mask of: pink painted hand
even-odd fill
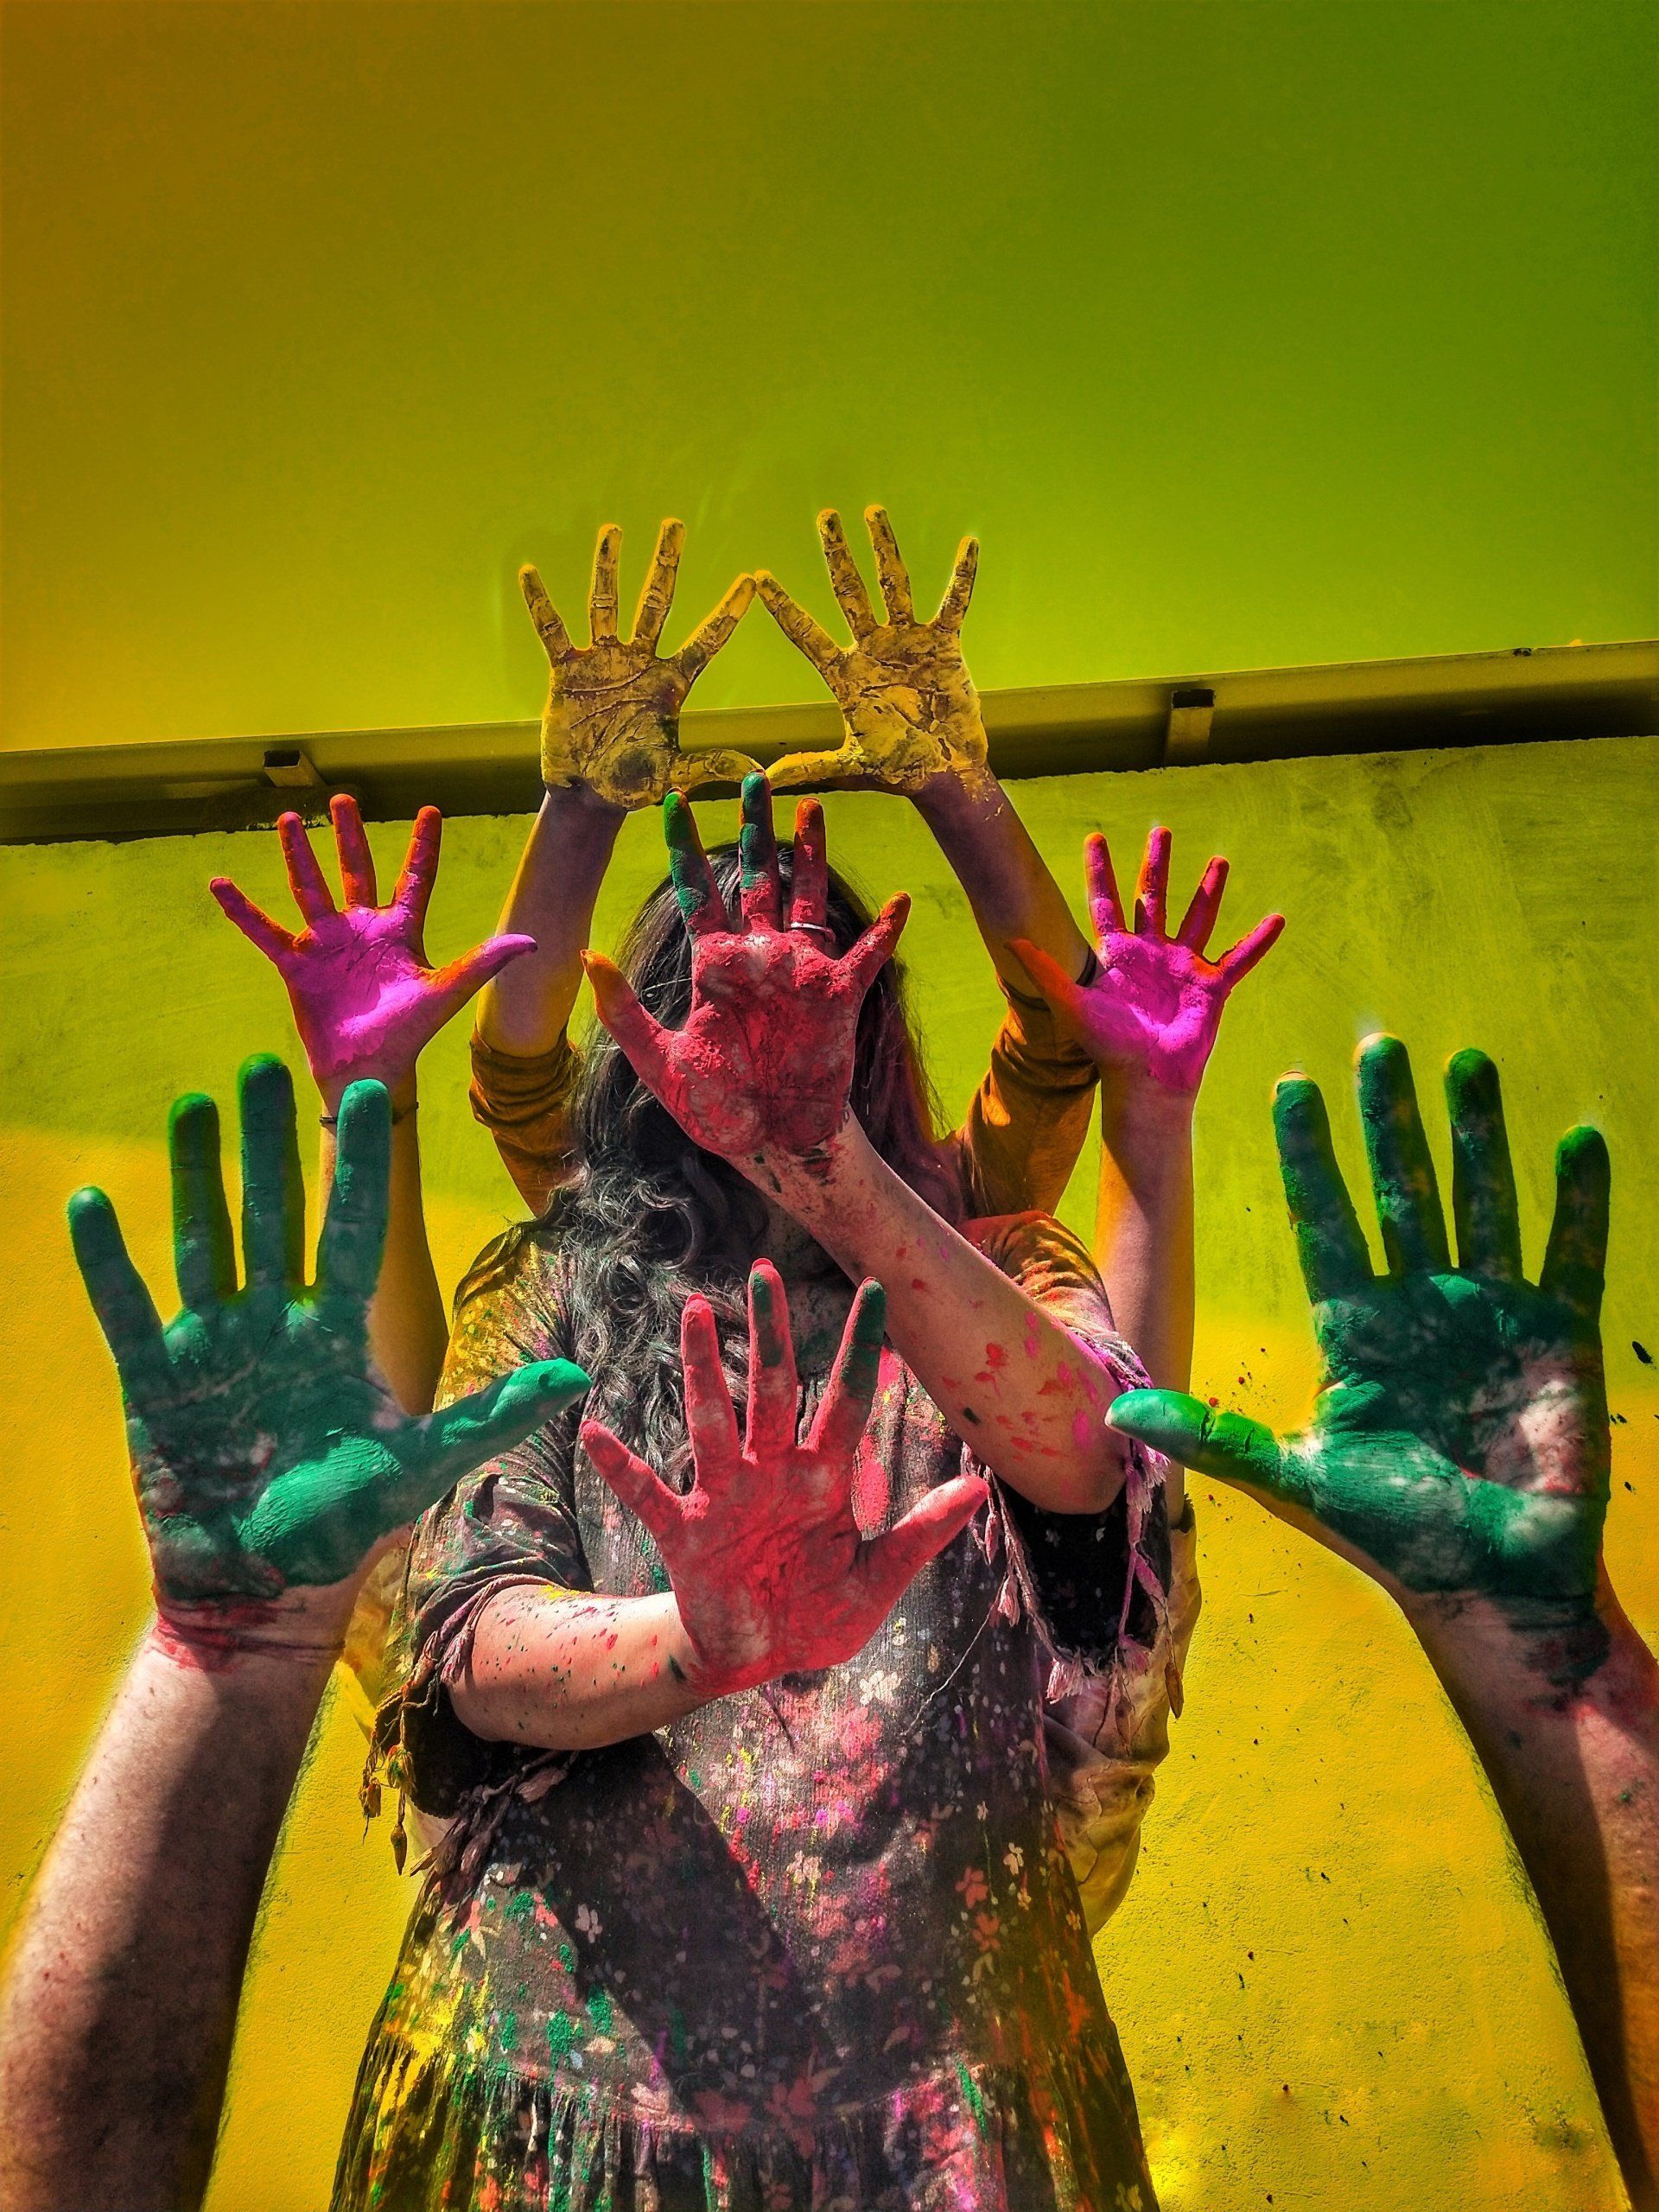
[[[346,905],[337,909],[298,815],[287,813],[277,823],[291,889],[305,925],[296,935],[278,925],[227,879],[213,878],[210,888],[226,914],[275,965],[288,988],[297,1028],[313,1076],[332,1109],[350,1082],[374,1078],[394,1091],[412,1072],[419,1052],[486,982],[520,955],[535,950],[535,939],[523,935],[495,937],[439,970],[429,966],[422,937],[439,859],[442,819],[436,808],[423,808],[416,818],[402,874],[390,905],[378,906],[372,858],[355,800],[340,794],[330,802]]]
[[[691,1006],[683,1028],[670,1031],[646,1012],[621,973],[599,953],[582,955],[601,1020],[641,1078],[697,1144],[748,1169],[771,1155],[803,1160],[826,1147],[847,1119],[859,1011],[867,989],[892,952],[909,910],[908,898],[895,896],[849,952],[836,956],[826,924],[828,871],[822,810],[815,801],[801,802],[797,816],[791,910],[785,927],[769,789],[765,777],[753,773],[743,782],[741,915],[730,917],[699,841],[689,804],[673,793],[664,803],[671,873],[693,944]]]
[[[1046,953],[1027,939],[1013,939],[1012,948],[1061,1021],[1076,1034],[1102,1068],[1148,1076],[1172,1091],[1191,1095],[1198,1090],[1232,988],[1264,957],[1283,930],[1284,917],[1269,914],[1232,948],[1213,960],[1205,952],[1224,894],[1229,864],[1224,857],[1212,858],[1173,938],[1166,933],[1166,910],[1171,836],[1160,826],[1149,834],[1137,887],[1132,927],[1126,925],[1106,838],[1096,832],[1085,846],[1090,906],[1096,936],[1099,971],[1086,985],[1076,982]]]
[[[687,1300],[681,1326],[686,1413],[695,1468],[691,1490],[679,1496],[601,1424],[584,1422],[580,1440],[593,1465],[654,1537],[671,1581],[689,1656],[683,1669],[692,1688],[712,1700],[795,1672],[815,1671],[849,1661],[863,1648],[917,1573],[963,1530],[988,1493],[982,1478],[963,1475],[938,1486],[882,1535],[867,1535],[855,1509],[855,1484],[870,1518],[869,1462],[859,1454],[879,1371],[887,1306],[880,1286],[868,1281],[859,1289],[823,1403],[808,1434],[798,1442],[798,1383],[785,1293],[775,1269],[760,1261],[749,1276],[750,1390],[743,1438],[724,1378],[713,1308],[700,1296]],[[884,1490],[875,1516],[886,1517]]]

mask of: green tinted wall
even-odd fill
[[[1656,626],[1656,226],[1659,157],[1651,6],[1595,0],[1186,0],[677,6],[48,1],[4,10],[6,742],[17,746],[511,717],[536,711],[543,677],[512,578],[529,556],[571,598],[602,519],[624,523],[632,560],[664,512],[690,523],[684,612],[698,612],[740,566],[768,564],[820,603],[813,512],[883,498],[928,578],[970,528],[987,549],[969,645],[978,680],[999,685],[1652,635]],[[699,693],[706,705],[810,696],[806,671],[757,618]]]

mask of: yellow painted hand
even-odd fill
[[[773,788],[810,784],[914,793],[942,773],[973,778],[987,773],[987,737],[976,694],[963,658],[959,633],[971,596],[979,553],[976,540],[963,539],[944,599],[931,622],[916,620],[910,580],[886,511],[874,505],[866,511],[887,618],[879,621],[836,512],[826,511],[817,518],[831,584],[853,635],[851,649],[842,649],[766,570],[756,575],[755,588],[781,628],[823,676],[842,712],[846,735],[836,751],[787,754],[769,770]]]
[[[549,788],[583,785],[621,809],[658,804],[671,789],[684,793],[712,783],[740,784],[758,765],[743,754],[727,749],[682,753],[677,717],[691,685],[715,654],[725,645],[754,594],[753,578],[741,575],[710,615],[674,655],[658,658],[657,648],[672,601],[684,531],[682,522],[664,520],[628,639],[617,633],[620,526],[607,524],[599,534],[589,602],[590,645],[575,645],[533,566],[520,570],[520,588],[551,664],[550,689],[543,723],[543,780]]]

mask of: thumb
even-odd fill
[[[521,933],[494,937],[431,975],[429,988],[440,1011],[440,1027],[446,1023],[486,983],[513,961],[537,949],[536,938]]]
[[[963,1529],[988,1495],[988,1484],[977,1476],[961,1476],[938,1486],[901,1517],[891,1530],[869,1543],[862,1563],[869,1596],[880,1608],[878,1619],[884,1618],[921,1569]]]
[[[1290,1475],[1278,1442],[1268,1427],[1243,1415],[1213,1409],[1189,1395],[1155,1389],[1125,1392],[1113,1402],[1106,1416],[1110,1426],[1191,1470],[1291,1503],[1301,1503],[1301,1484]]]
[[[485,1388],[408,1425],[400,1454],[404,1472],[396,1484],[398,1497],[389,1503],[388,1528],[413,1518],[479,1466],[511,1448],[588,1389],[590,1377],[572,1362],[555,1360],[526,1364]]]
[[[870,766],[855,739],[848,738],[834,749],[792,752],[781,757],[766,770],[769,784],[774,791],[786,788],[830,787],[847,778],[870,773]]]
[[[592,988],[600,1020],[624,1052],[641,1080],[660,1098],[667,1079],[669,1033],[643,1006],[625,976],[604,955],[586,950],[580,957]]]

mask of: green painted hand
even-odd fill
[[[1458,1262],[1450,1258],[1441,1203],[1403,1046],[1382,1037],[1363,1046],[1357,1065],[1361,1109],[1387,1268],[1374,1274],[1363,1234],[1334,1160],[1323,1098],[1311,1081],[1292,1077],[1278,1086],[1274,1113],[1283,1179],[1322,1357],[1321,1387],[1309,1428],[1281,1440],[1258,1423],[1176,1393],[1141,1390],[1117,1398],[1108,1415],[1115,1426],[1197,1471],[1243,1488],[1400,1595],[1450,1593],[1587,1604],[1593,1595],[1609,1487],[1610,1436],[1599,1325],[1608,1221],[1609,1164],[1603,1138],[1589,1127],[1572,1129],[1559,1145],[1554,1218],[1537,1285],[1524,1278],[1515,1188],[1496,1067],[1483,1053],[1459,1052],[1447,1067]]]
[[[197,1094],[179,1100],[170,1119],[175,1264],[183,1310],[165,1328],[127,1251],[111,1200],[96,1188],[76,1192],[67,1209],[75,1256],[122,1380],[137,1493],[162,1609],[276,1599],[292,1586],[334,1586],[355,1575],[381,1539],[419,1514],[474,1466],[510,1446],[588,1387],[582,1370],[562,1361],[531,1365],[425,1419],[406,1419],[369,1359],[365,1319],[380,1268],[387,1218],[391,1122],[387,1091],[376,1082],[352,1084],[340,1106],[336,1176],[319,1243],[316,1281],[304,1281],[304,1205],[291,1077],[279,1061],[262,1057],[245,1065],[241,1077],[244,1285],[238,1288],[214,1103]]]

